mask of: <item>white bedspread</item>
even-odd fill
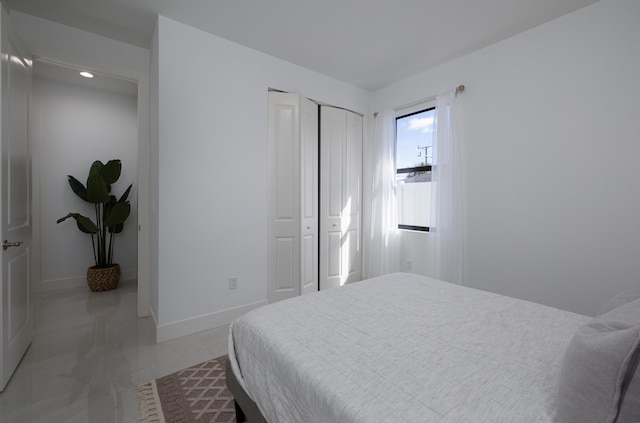
[[[459,286],[410,274],[392,274],[272,304],[250,312],[234,321],[230,328],[229,354],[236,376],[269,422],[313,423],[384,422],[553,422],[558,375],[564,351],[577,327],[587,321],[588,317],[524,301]]]

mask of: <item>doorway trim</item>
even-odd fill
[[[150,141],[150,97],[149,73],[142,71],[80,58],[56,54],[51,56],[39,55],[33,55],[33,60],[40,60],[69,67],[79,68],[113,77],[127,80],[137,83],[138,151],[137,199],[138,216],[137,277],[137,313],[139,317],[149,316],[150,252],[150,230],[151,226],[150,211],[150,155],[149,151]],[[40,214],[40,204],[39,200],[40,188],[37,172],[40,157],[37,144],[32,152],[33,210],[33,222],[39,222]],[[40,282],[40,224],[34,225],[33,241],[38,253],[34,255],[33,272],[34,280]]]

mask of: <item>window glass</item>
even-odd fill
[[[432,146],[435,112],[435,108],[427,108],[414,113],[399,116],[396,120],[396,153],[398,217],[399,228],[425,231],[429,231],[431,192],[431,170],[433,150]]]

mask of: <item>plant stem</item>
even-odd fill
[[[102,240],[102,264],[103,266],[107,264],[108,264],[107,258],[106,241],[107,233],[107,229],[105,225],[104,226],[104,221],[101,222]],[[106,204],[102,203],[100,204],[101,210],[101,215],[103,219],[107,218],[104,216],[105,210],[104,211],[105,205]]]
[[[109,251],[108,263],[111,264],[113,263],[113,255],[115,240],[115,232],[110,232]]]
[[[93,250],[94,260],[96,267],[98,264],[98,258],[96,254],[96,248],[94,235],[92,232],[91,237],[91,241]]]
[[[96,241],[97,253],[96,266],[100,266],[100,229],[99,231],[100,225],[100,216],[99,211],[98,204],[94,204],[95,213],[96,217],[96,223],[98,227],[98,231],[96,233]]]
[[[98,238],[97,242],[98,248],[98,266],[103,266],[105,263],[105,246],[103,229],[104,225],[103,224],[103,220],[101,210],[101,203],[95,204],[96,216],[96,220],[98,228],[97,236]]]

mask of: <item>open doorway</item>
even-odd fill
[[[85,182],[91,163],[95,160],[121,159],[122,173],[120,179],[113,187],[114,194],[119,196],[129,184],[134,184],[130,197],[132,212],[116,242],[114,261],[121,265],[122,272],[121,283],[138,283],[138,315],[143,316],[148,314],[148,282],[144,277],[149,272],[144,270],[148,263],[145,258],[144,241],[147,231],[140,240],[141,228],[147,226],[144,218],[148,180],[144,177],[148,164],[148,117],[145,124],[144,99],[139,96],[149,91],[140,88],[141,81],[126,77],[118,77],[93,70],[93,78],[82,77],[79,72],[87,69],[43,59],[35,59],[33,65],[33,78],[30,113],[30,126],[33,149],[34,229],[34,242],[40,246],[35,259],[39,264],[32,280],[40,290],[86,285],[85,274],[93,259],[90,237],[77,229],[73,223],[56,224],[56,220],[70,212],[86,213],[87,205],[77,198],[68,185],[66,175],[72,175]],[[140,272],[144,280],[140,287]]]

